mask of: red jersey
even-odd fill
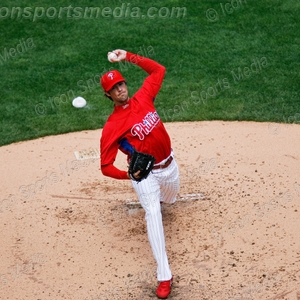
[[[165,67],[150,59],[134,54],[127,52],[126,60],[139,66],[146,71],[149,75],[145,80],[142,86],[125,105],[119,106],[114,106],[113,112],[109,117],[103,129],[100,144],[100,151],[101,155],[100,160],[101,170],[104,175],[118,179],[128,179],[126,171],[122,171],[118,169],[113,165],[118,151],[119,150],[128,155],[128,160],[130,156],[128,145],[132,146],[138,151],[153,155],[156,159],[155,164],[159,163],[171,154],[171,143],[170,138],[155,108],[154,103],[155,98],[161,87],[165,72]]]

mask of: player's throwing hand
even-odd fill
[[[108,55],[108,60],[111,62],[119,62],[125,60],[126,56],[126,51],[124,50],[118,49],[111,52],[108,52],[107,57]]]

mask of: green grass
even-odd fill
[[[43,136],[103,127],[107,117],[112,109],[112,103],[104,97],[98,81],[101,74],[111,68],[118,68],[127,79],[130,93],[134,93],[140,86],[146,74],[135,66],[124,64],[112,64],[107,61],[106,52],[118,48],[140,53],[163,64],[167,69],[164,83],[156,102],[156,107],[163,121],[234,120],[272,121],[281,122],[288,120],[300,121],[289,117],[300,113],[299,89],[300,85],[300,25],[299,20],[300,0],[230,1],[156,1],[146,2],[136,0],[122,4],[131,9],[138,6],[143,14],[151,7],[161,8],[186,7],[186,17],[175,18],[135,18],[130,16],[117,18],[67,18],[66,10],[60,18],[51,19],[44,17],[36,20],[13,17],[0,18],[0,56],[0,80],[1,84],[0,115],[1,122],[0,146],[23,140],[32,139]],[[56,8],[69,6],[72,2],[52,1],[2,1],[1,7],[33,7]],[[121,1],[86,1],[71,5],[84,8],[93,6],[114,8],[122,5]],[[76,109],[70,104],[75,96],[83,96],[89,104],[83,109]],[[218,14],[218,19],[208,19],[215,17],[207,14],[207,9],[214,9]],[[264,66],[256,67],[254,61],[265,61]],[[5,57],[5,49],[12,54]],[[226,5],[228,12],[224,11]]]

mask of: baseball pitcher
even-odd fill
[[[119,49],[108,53],[108,57],[111,62],[119,62],[125,60],[140,67],[148,74],[141,87],[131,98],[128,94],[127,82],[123,76],[116,70],[109,71],[101,77],[100,82],[106,95],[114,104],[113,112],[109,117],[103,129],[100,141],[101,162],[101,170],[104,175],[117,179],[130,180],[134,189],[145,212],[145,218],[147,226],[148,237],[154,257],[157,263],[157,278],[160,283],[156,291],[158,298],[165,299],[170,295],[173,277],[169,264],[165,246],[165,241],[161,210],[162,203],[174,203],[179,189],[179,175],[178,168],[171,145],[170,138],[154,106],[156,97],[161,87],[165,72],[165,67],[148,58]],[[126,155],[129,166],[128,170],[120,170],[113,165],[119,149]]]

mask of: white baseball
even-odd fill
[[[111,62],[116,61],[118,58],[116,54],[112,52],[108,55],[108,60]]]
[[[72,102],[72,105],[77,108],[81,108],[85,106],[87,104],[86,100],[82,97],[78,96],[80,97],[76,97]]]

